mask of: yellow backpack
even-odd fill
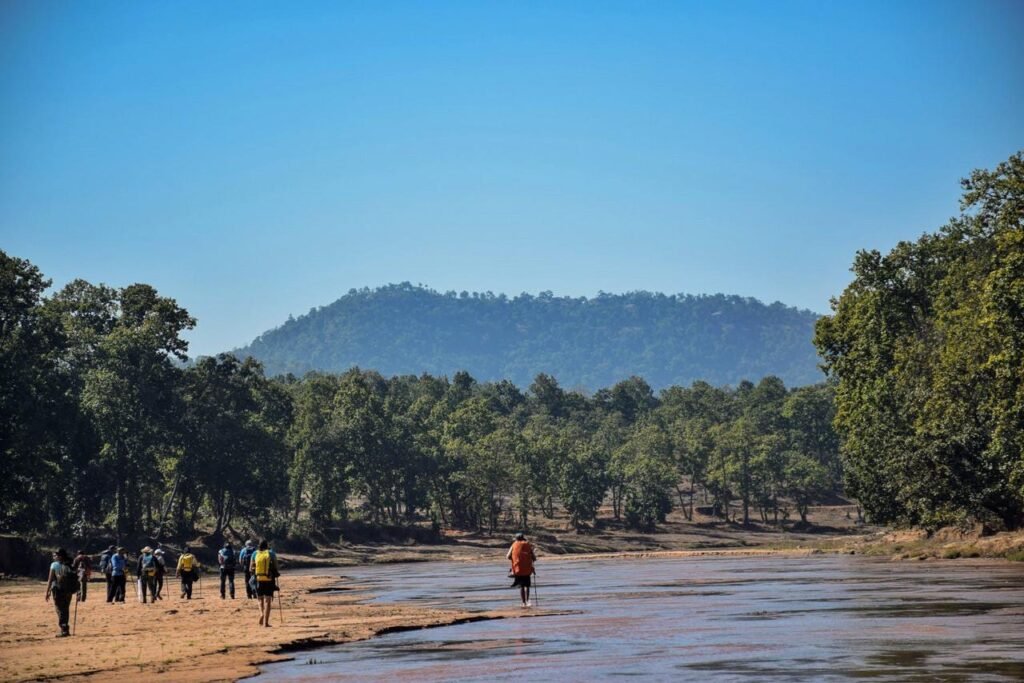
[[[185,554],[181,556],[181,564],[183,571],[191,571],[193,566],[194,556],[190,554]]]
[[[262,582],[271,581],[273,578],[271,574],[271,568],[272,562],[269,550],[257,551],[255,558],[256,576],[258,581]]]

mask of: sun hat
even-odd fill
[[[525,540],[525,537],[523,532],[520,532],[516,533],[515,538],[517,540]]]
[[[150,553],[152,552],[152,548],[150,546],[146,546],[140,551],[143,553]]]

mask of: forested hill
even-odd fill
[[[263,361],[268,374],[293,373],[299,376],[310,370],[343,371],[353,366],[377,370],[386,375],[428,373],[447,376],[464,369],[479,381],[509,380],[525,388],[539,372],[549,373],[567,388],[598,389],[634,375],[642,376],[655,389],[702,379],[718,386],[775,374],[791,387],[823,380],[812,338],[818,314],[777,304],[766,305],[754,299],[722,295],[670,295],[642,292],[581,298],[556,297],[548,293],[510,297],[488,293],[442,293],[405,283],[373,289],[352,290],[340,299],[265,333],[235,353]]]

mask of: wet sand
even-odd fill
[[[839,682],[868,679],[896,683],[906,681],[1024,681],[1024,566],[1003,561],[973,560],[914,562],[825,553],[804,556],[780,553],[720,552],[699,554],[664,553],[640,558],[539,558],[539,601],[546,618],[501,620],[393,634],[343,646],[293,653],[296,659],[263,667],[263,681],[390,683],[397,680],[436,681],[603,680],[633,675],[650,680]],[[441,609],[463,605],[481,611],[497,609],[515,597],[495,576],[504,574],[502,562],[364,567],[352,569],[353,580],[368,588],[369,604],[401,603]]]
[[[193,601],[179,600],[176,580],[165,587],[165,599],[153,605],[140,603],[133,598],[124,604],[106,604],[103,594],[104,583],[90,582],[88,600],[78,606],[76,636],[56,639],[58,629],[52,604],[44,601],[45,583],[36,581],[15,581],[0,583],[0,681],[81,680],[101,672],[132,681],[142,674],[158,674],[167,681],[210,681],[235,680],[258,673],[257,665],[288,658],[288,652],[298,649],[365,639],[381,633],[521,615],[518,611],[502,610],[479,612],[388,604],[356,604],[357,598],[343,589],[352,587],[336,573],[332,576],[284,576],[281,607],[275,602],[270,628],[259,627],[256,601],[219,599],[215,576],[203,579],[203,599],[198,599],[198,583]],[[330,589],[341,586],[341,593]]]

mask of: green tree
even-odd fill
[[[833,315],[819,321],[815,339],[829,373],[836,381],[836,426],[841,436],[847,490],[860,501],[873,522],[919,524],[932,529],[947,524],[981,523],[990,528],[1018,527],[1024,519],[1024,498],[1020,486],[1024,371],[1022,310],[1024,306],[1024,260],[1021,256],[1024,195],[1024,158],[1019,152],[993,171],[976,171],[965,181],[961,215],[933,234],[925,234],[916,243],[902,242],[885,256],[876,251],[859,251],[854,262],[854,281],[833,304]]]
[[[337,512],[343,516],[347,515],[346,502],[350,488],[348,477],[348,453],[342,448],[333,417],[334,398],[339,388],[339,377],[311,372],[305,379],[290,388],[294,409],[294,417],[287,436],[287,441],[294,454],[289,470],[289,485],[291,500],[292,524],[297,522],[303,505],[308,503],[308,514],[313,525],[321,528],[329,523]]]
[[[601,450],[586,441],[578,441],[576,446],[560,463],[560,498],[574,528],[578,530],[583,523],[595,520],[608,488],[606,471],[607,463]]]
[[[617,454],[625,481],[625,496],[624,513],[626,524],[637,529],[651,530],[660,522],[664,522],[667,514],[672,508],[671,492],[675,487],[677,476],[672,460],[672,444],[667,432],[656,422],[651,421],[637,426]]]
[[[50,283],[32,263],[0,252],[0,451],[4,464],[4,476],[0,478],[0,530],[40,529],[46,524],[51,493],[63,489],[62,454],[66,447],[55,432],[53,421],[49,418],[60,405],[61,386],[57,381],[57,360],[62,341],[59,328],[45,313],[42,296]]]

